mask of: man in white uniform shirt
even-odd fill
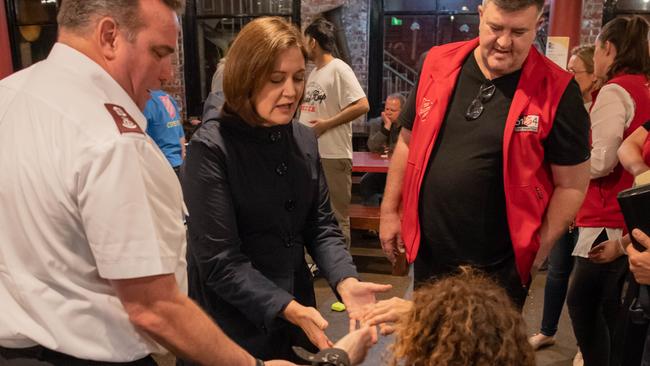
[[[180,185],[163,154],[144,132],[147,122],[141,112],[148,98],[148,89],[158,89],[171,75],[171,55],[175,50],[179,28],[176,11],[181,9],[181,0],[65,0],[58,15],[59,39],[46,60],[0,81],[1,170],[0,191],[0,365],[100,365],[117,363],[131,365],[156,365],[150,355],[165,348],[186,359],[202,364],[247,365],[261,364],[224,335],[218,327],[185,294],[185,229],[182,221],[183,201]],[[289,364],[269,361],[267,365]]]
[[[369,108],[368,100],[353,71],[346,63],[332,55],[335,48],[334,25],[322,18],[318,18],[304,30],[310,60],[317,66],[309,75],[304,98],[300,110],[300,122],[312,127],[318,137],[319,153],[329,190],[332,209],[346,239],[346,245],[350,247],[350,237],[349,206],[351,198],[352,138],[351,122],[368,112]]]

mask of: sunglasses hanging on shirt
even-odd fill
[[[492,82],[488,81],[481,85],[479,91],[477,95],[467,109],[465,115],[466,121],[471,121],[475,120],[479,118],[483,112],[484,108],[484,103],[487,103],[494,95],[496,88]]]

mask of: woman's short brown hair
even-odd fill
[[[252,99],[268,80],[278,56],[281,52],[292,47],[298,47],[306,59],[307,53],[302,36],[298,28],[280,17],[263,17],[254,20],[245,26],[240,32],[234,41],[228,53],[224,69],[223,88],[225,99],[224,110],[238,115],[249,123],[260,124],[264,122],[254,109]]]
[[[469,268],[462,268],[460,274],[440,280],[422,287],[415,292],[413,309],[398,324],[391,365],[411,365],[424,366],[445,365],[449,366],[482,365],[517,366],[535,366],[534,352],[528,342],[522,316],[514,307],[505,291],[491,280],[480,273]]]

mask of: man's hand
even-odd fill
[[[334,347],[346,351],[352,365],[357,365],[362,362],[365,358],[369,349],[376,343],[372,336],[372,329],[369,327],[363,327],[348,334],[336,343]]]
[[[327,131],[330,127],[329,123],[325,120],[321,119],[316,119],[318,120],[313,120],[309,122],[315,133],[317,137],[319,137]]]
[[[404,253],[404,243],[401,237],[401,221],[398,213],[387,213],[382,211],[380,218],[380,230],[379,234],[380,240],[384,254],[392,264],[395,264],[398,253]]]
[[[291,362],[283,360],[272,360],[270,361],[266,361],[263,363],[267,366],[299,366]]]
[[[390,130],[392,123],[392,122],[388,117],[385,112],[382,111],[381,114],[381,118],[385,129],[390,131]]]
[[[337,291],[339,292],[348,312],[350,320],[350,324],[349,328],[350,332],[355,331],[357,321],[361,321],[366,310],[376,303],[376,299],[375,294],[389,291],[393,287],[390,285],[385,285],[368,282],[361,282],[355,278],[346,278],[337,285]]]
[[[639,284],[650,285],[650,251],[638,252],[633,245],[627,245],[627,251],[629,258],[630,270]],[[636,240],[646,248],[650,248],[650,238],[639,229],[633,229],[632,234]]]
[[[293,299],[287,306],[284,311],[284,316],[288,321],[301,328],[305,333],[313,344],[320,349],[331,347],[333,344],[328,338],[324,331],[328,327],[328,323],[314,307],[305,307]]]
[[[394,333],[394,323],[405,316],[413,308],[413,302],[399,298],[394,297],[390,299],[377,302],[363,317],[363,323],[369,326],[374,326],[379,325],[380,327],[381,334],[386,335]]]
[[[618,240],[608,240],[601,243],[591,249],[588,254],[591,261],[595,263],[602,264],[611,262],[619,257],[624,254],[622,250]]]

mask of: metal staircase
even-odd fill
[[[418,77],[418,72],[400,60],[392,54],[384,50],[383,53],[383,98],[385,99],[389,95],[396,93],[407,95],[415,85]]]

